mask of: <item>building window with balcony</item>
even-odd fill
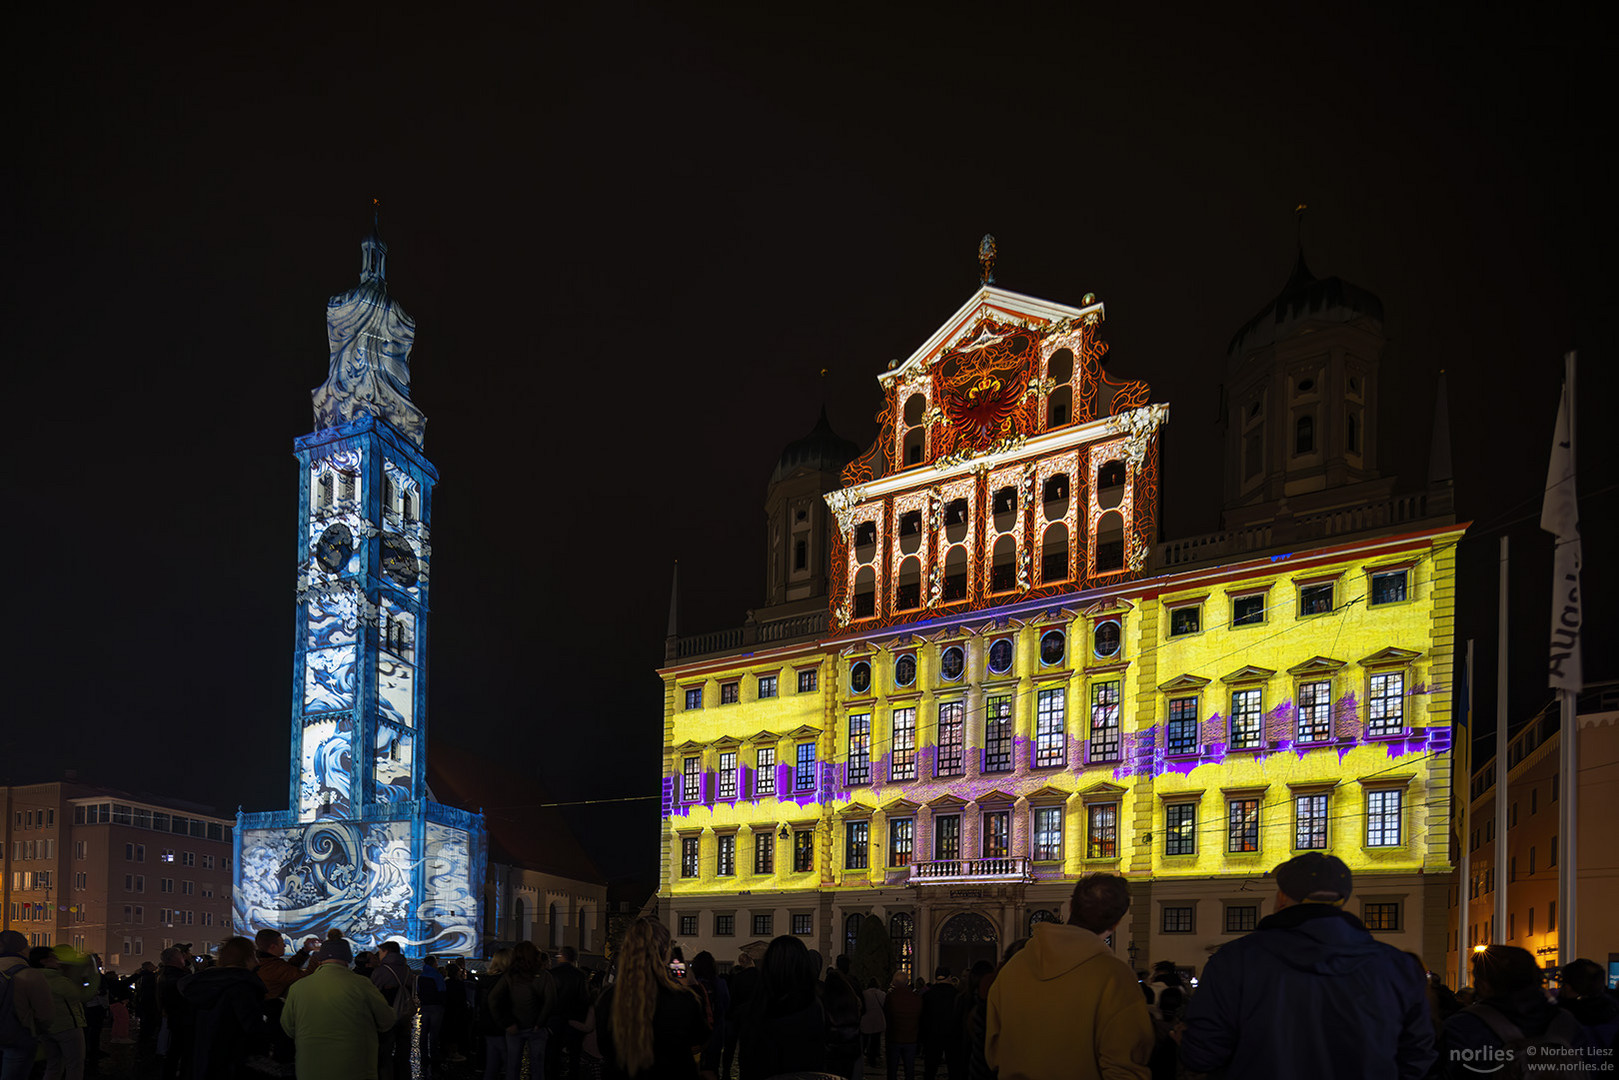
[[[940,703],[938,717],[938,742],[936,760],[936,777],[960,776],[964,771],[964,709],[963,702]]]
[[[694,710],[702,708],[703,691],[701,687],[686,688],[684,692],[685,698],[685,710]]]
[[[702,796],[701,785],[701,756],[687,756],[683,762],[682,785],[681,799],[685,802],[699,802]]]
[[[756,770],[753,782],[755,796],[773,796],[775,792],[775,747],[764,747],[756,750]]]
[[[1002,810],[983,812],[981,823],[983,832],[982,845],[983,858],[1007,858],[1010,853],[1010,812]]]
[[[1165,905],[1162,910],[1162,932],[1167,934],[1176,933],[1184,933],[1188,934],[1194,932],[1194,907],[1189,905]]]
[[[959,814],[937,816],[934,821],[935,845],[934,857],[936,861],[952,861],[959,860],[961,853],[961,818]]]
[[[767,831],[754,833],[754,874],[759,875],[771,875],[774,871],[774,835]]]
[[[1086,857],[1092,859],[1111,859],[1117,857],[1117,823],[1118,805],[1114,803],[1091,804],[1087,809],[1087,832]]]
[[[1089,760],[1093,762],[1113,762],[1119,760],[1121,743],[1119,694],[1121,686],[1117,680],[1092,685],[1090,749]]]
[[[1170,699],[1168,707],[1168,717],[1166,727],[1166,754],[1171,755],[1189,755],[1199,753],[1198,698],[1194,696]]]
[[[1054,862],[1063,859],[1063,822],[1064,808],[1060,806],[1043,806],[1034,808],[1032,816],[1033,833],[1032,858],[1036,861]]]
[[[1229,799],[1228,806],[1228,853],[1258,852],[1259,848],[1259,813],[1260,801],[1256,798]]]
[[[1296,730],[1296,740],[1301,743],[1328,742],[1332,736],[1331,706],[1332,702],[1332,684],[1329,680],[1302,683],[1299,690]]]
[[[700,872],[700,837],[681,837],[681,877],[686,878],[696,878]]]
[[[1327,828],[1328,796],[1323,793],[1302,794],[1295,797],[1296,836],[1295,847],[1300,850],[1327,850]]]
[[[796,765],[794,781],[795,792],[807,792],[815,790],[815,769],[816,761],[815,744],[811,742],[797,744],[796,753]]]
[[[714,915],[714,936],[735,936],[735,917],[734,912]]]
[[[1036,724],[1035,767],[1059,767],[1066,764],[1065,692],[1062,687],[1037,691],[1037,720]]]
[[[814,868],[814,834],[810,831],[805,830],[794,832],[793,872],[811,872]]]
[[[737,798],[737,753],[733,751],[727,751],[719,753],[718,787],[718,798],[724,800],[733,800]]]
[[[859,713],[848,716],[848,747],[847,782],[851,785],[870,783],[870,746],[871,726],[869,713]]]
[[[1258,918],[1258,905],[1232,905],[1226,906],[1225,913],[1225,924],[1224,928],[1226,933],[1245,933],[1256,929]]]
[[[1008,772],[1012,770],[1012,697],[1008,695],[998,695],[986,698],[986,720],[984,762],[984,773]]]
[[[1367,821],[1367,847],[1393,847],[1401,845],[1403,791],[1399,789],[1368,790],[1366,807]]]
[[[1404,727],[1403,704],[1404,690],[1404,678],[1401,672],[1375,673],[1370,676],[1368,703],[1368,736],[1400,735]]]
[[[1194,802],[1178,802],[1165,805],[1165,855],[1196,855],[1196,826],[1197,808]]]
[[[778,676],[774,675],[758,676],[757,697],[762,700],[777,697]]]
[[[1234,691],[1231,696],[1230,737],[1229,748],[1235,750],[1260,748],[1263,744],[1262,689],[1246,689]]]
[[[735,861],[736,839],[735,833],[717,836],[717,847],[716,872],[717,876],[735,876]]]
[[[773,937],[773,914],[754,914],[752,918],[752,927],[753,937]]]
[[[846,840],[845,869],[854,870],[866,870],[869,865],[869,821],[847,821],[845,828]]]
[[[916,709],[908,707],[892,710],[892,736],[890,766],[890,781],[906,781],[915,780],[917,776],[916,761]]]
[[[889,841],[888,850],[888,865],[892,867],[902,867],[911,865],[913,860],[914,834],[914,819],[908,818],[889,819],[888,826]]]

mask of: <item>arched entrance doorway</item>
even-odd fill
[[[992,923],[983,916],[972,912],[963,912],[952,917],[944,923],[939,932],[936,965],[942,967],[948,967],[955,975],[965,974],[979,959],[994,963],[998,960],[997,933]],[[931,972],[919,973],[931,977]]]

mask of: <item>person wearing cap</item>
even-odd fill
[[[0,1080],[26,1080],[35,1059],[38,1034],[50,1026],[55,1017],[55,1008],[50,987],[42,970],[30,967],[27,960],[29,945],[26,936],[14,930],[0,931],[0,980],[5,980],[9,993],[4,997],[6,1015],[0,1015]]]
[[[325,940],[315,955],[315,970],[289,986],[280,1024],[296,1044],[296,1075],[299,1080],[377,1080],[378,1035],[394,1027],[395,1012],[375,985],[349,969],[353,951],[344,939]]]
[[[1188,999],[1180,1048],[1183,1067],[1196,1073],[1226,1070],[1227,1075],[1255,1080],[1320,1076],[1414,1080],[1426,1076],[1436,1057],[1423,980],[1405,955],[1391,945],[1377,941],[1357,917],[1342,908],[1353,890],[1352,873],[1339,858],[1311,851],[1276,867],[1276,911],[1259,922],[1256,930],[1222,947],[1210,958],[1198,991]]]

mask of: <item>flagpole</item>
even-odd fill
[[[1502,535],[1500,539],[1497,716],[1495,762],[1495,795],[1494,910],[1491,942],[1504,945],[1507,940],[1509,866],[1508,845],[1507,782],[1508,760],[1508,577],[1509,551],[1508,536]]]
[[[1470,916],[1471,786],[1471,744],[1472,738],[1470,710],[1472,698],[1473,640],[1468,639],[1466,654],[1464,719],[1466,726],[1462,736],[1466,741],[1466,747],[1452,746],[1453,761],[1461,765],[1460,797],[1462,801],[1462,826],[1460,840],[1457,940],[1458,966],[1456,988],[1469,985],[1470,948],[1461,944],[1462,931],[1467,929]],[[1468,896],[1462,896],[1462,890],[1468,890]]]
[[[1578,745],[1577,688],[1570,688],[1565,681],[1558,689],[1560,709],[1560,767],[1559,844],[1561,848],[1558,881],[1559,904],[1558,943],[1559,965],[1568,964],[1577,958],[1577,823],[1578,819],[1577,760]],[[1568,474],[1571,486],[1575,475],[1576,435],[1575,352],[1565,354],[1565,403],[1568,432]],[[1554,614],[1560,590],[1554,587]],[[1560,536],[1556,542],[1561,545],[1571,541]],[[1578,574],[1579,556],[1576,547],[1575,570]],[[1572,543],[1579,544],[1577,531]],[[1577,577],[1573,588],[1578,589]]]

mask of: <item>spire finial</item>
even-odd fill
[[[373,196],[373,228],[362,242],[362,257],[361,282],[374,281],[384,283],[386,278],[386,261],[387,245],[380,237],[380,199]]]
[[[380,205],[380,199],[374,196],[372,200],[373,208],[373,231],[379,233]]]
[[[986,233],[980,242],[978,256],[981,267],[980,281],[982,285],[990,285],[995,283],[994,266],[997,255],[997,245],[993,235]]]
[[[1296,245],[1301,259],[1303,255],[1302,234],[1302,223],[1304,215],[1308,208],[1307,204],[1301,202],[1297,204],[1294,211],[1295,219]]]

